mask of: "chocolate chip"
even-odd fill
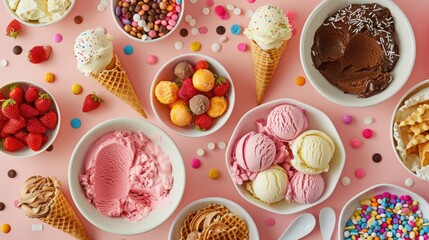
[[[15,170],[11,169],[12,170],[9,170],[7,174],[9,178],[14,178],[17,174]]]
[[[224,34],[226,30],[225,27],[221,26],[218,26],[216,29],[217,34],[222,35]]]
[[[80,15],[74,17],[74,23],[79,24],[80,24],[84,21],[83,20],[82,16],[78,16]]]
[[[188,30],[186,28],[182,28],[180,31],[180,35],[183,37],[186,37],[188,34]]]
[[[14,46],[13,51],[14,54],[16,55],[20,55],[22,52],[22,47],[18,45],[16,46]]]
[[[377,153],[375,153],[374,155],[373,153],[372,160],[376,163],[377,163],[381,162],[382,158],[381,154]]]
[[[5,208],[5,204],[2,202],[0,202],[0,211],[4,210]]]
[[[48,152],[52,151],[53,149],[53,145],[51,145],[45,150]]]

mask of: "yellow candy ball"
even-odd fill
[[[198,42],[195,41],[191,43],[190,46],[191,51],[196,52],[200,50],[201,48],[201,44],[202,43]]]
[[[302,86],[306,83],[306,79],[302,76],[298,76],[297,78],[296,76],[295,82],[297,86]]]
[[[214,168],[215,169],[210,169],[209,174],[208,174],[210,178],[214,180],[218,178],[220,175],[220,174],[219,170]]]
[[[1,231],[4,233],[9,233],[11,230],[11,226],[10,225],[5,223],[6,224],[2,224],[1,227]]]
[[[53,73],[49,72],[47,72],[46,74],[45,72],[44,80],[49,83],[50,83],[54,82],[55,78],[55,75]]]
[[[72,88],[71,90],[73,94],[77,95],[81,93],[83,88],[82,87],[80,84],[74,84],[73,83]]]

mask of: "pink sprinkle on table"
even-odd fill
[[[355,174],[356,178],[362,179],[363,178],[366,176],[366,171],[364,169],[360,168],[359,168],[355,170]]]

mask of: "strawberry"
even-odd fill
[[[215,96],[214,92],[213,91],[212,89],[211,91],[205,92],[199,92],[199,94],[203,94],[205,96],[210,99],[211,98]]]
[[[194,123],[195,127],[200,130],[204,131],[209,129],[211,128],[213,123],[213,119],[210,117],[205,113],[200,115],[199,115],[195,118]]]
[[[26,142],[29,147],[34,151],[39,151],[42,145],[43,138],[41,134],[39,133],[33,133],[29,132],[26,138]]]
[[[27,119],[27,123],[26,128],[30,133],[44,133],[46,132],[46,128],[40,120],[36,117],[32,117],[32,118]]]
[[[26,126],[26,119],[22,117],[21,117],[17,120],[13,119],[9,119],[4,125],[2,129],[2,132],[9,134],[14,134]]]
[[[42,138],[42,147],[48,140],[48,136],[44,133],[41,134]]]
[[[40,93],[38,99],[36,99],[35,104],[36,109],[40,112],[38,113],[43,113],[47,111],[50,108],[52,101],[51,97],[48,94],[44,93]]]
[[[19,106],[20,112],[20,113],[24,118],[28,118],[32,117],[37,116],[39,115],[39,111],[37,109],[30,105],[26,103],[24,103]]]
[[[10,90],[9,94],[9,98],[14,99],[18,104],[19,105],[23,102],[24,98],[24,94],[25,94],[24,90],[19,86],[16,84],[12,84],[8,86],[9,90]]]
[[[33,102],[39,98],[39,93],[36,87],[34,86],[29,86],[26,92],[25,93],[24,97],[27,102]]]
[[[14,137],[10,136],[6,137],[3,143],[3,147],[6,151],[13,152],[17,151],[25,147],[25,144],[18,139]]]
[[[11,99],[8,99],[4,101],[2,105],[2,113],[7,117],[11,119],[15,119],[16,120],[20,118],[19,107],[15,100]]]
[[[198,92],[194,87],[192,83],[192,78],[186,78],[182,83],[181,87],[179,89],[178,94],[179,98],[183,99],[186,101],[187,101],[198,93]]]
[[[195,67],[195,71],[199,70],[200,69],[208,69],[209,67],[209,65],[207,61],[205,60],[200,60],[196,63]]]
[[[6,30],[6,35],[13,38],[16,38],[19,34],[21,30],[21,26],[20,22],[15,19],[14,19],[7,25]]]
[[[18,139],[24,143],[26,143],[26,136],[29,134],[24,130],[23,129],[19,130],[17,133],[16,132],[13,136]]]
[[[43,125],[47,128],[52,130],[55,129],[56,126],[58,121],[58,117],[55,111],[49,111],[47,112],[39,118]]]
[[[82,111],[84,112],[88,112],[96,109],[100,106],[103,101],[102,99],[95,94],[95,92],[91,93],[86,96],[82,107]]]
[[[0,133],[0,139],[4,139],[9,136],[11,135],[11,134],[3,132],[2,130]]]
[[[229,81],[222,77],[216,76],[216,84],[213,89],[214,94],[217,96],[224,96],[230,88],[230,86],[231,86]]]
[[[45,61],[48,60],[49,57],[52,50],[52,47],[50,46],[34,46],[28,53],[28,60],[32,63],[37,64]]]

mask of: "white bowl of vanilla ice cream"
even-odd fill
[[[33,26],[37,27],[46,26],[56,23],[65,18],[71,11],[76,1],[77,0],[3,0],[6,8],[12,16],[22,23],[28,26]]]

